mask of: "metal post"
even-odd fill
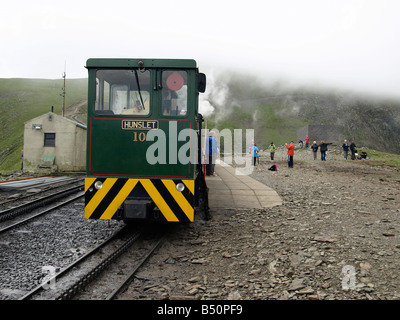
[[[63,77],[64,81],[63,90],[62,88],[63,92],[62,93],[63,101],[62,116],[65,117],[65,103],[66,87],[66,72],[64,71]]]

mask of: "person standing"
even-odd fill
[[[289,168],[293,168],[294,162],[294,143],[292,140],[289,145],[286,142],[285,145],[288,150],[287,154],[288,156],[288,166]]]
[[[310,141],[310,137],[308,135],[305,140],[306,146],[307,149],[309,146]]]
[[[321,155],[321,159],[322,161],[326,161],[326,156],[328,149],[327,145],[333,144],[331,143],[325,143],[324,140],[322,140],[320,146],[319,144]]]
[[[344,154],[344,159],[347,160],[348,155],[349,145],[347,140],[344,140],[344,142],[342,146]]]
[[[22,160],[21,165],[21,171],[23,171],[23,155],[24,153],[22,149],[21,154],[21,162]]]
[[[256,160],[259,165],[259,150],[255,143],[254,143],[252,147],[251,148],[251,155],[253,159],[253,166],[257,165],[256,164]]]
[[[354,142],[353,141],[350,145],[351,155],[351,159],[354,160],[356,159],[356,155],[355,155],[357,151],[356,148],[356,146]]]
[[[206,165],[206,175],[211,176],[216,176],[215,172],[214,171],[215,166],[215,162],[218,150],[217,146],[216,135],[215,131],[211,131],[207,140],[206,147],[207,162]]]
[[[272,161],[274,160],[274,156],[276,149],[276,147],[272,141],[268,148],[270,152],[270,157]]]
[[[312,143],[311,147],[313,154],[313,159],[316,160],[318,148],[319,148],[318,143],[317,145],[316,141],[313,141],[313,145]]]

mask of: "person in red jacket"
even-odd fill
[[[310,147],[309,146],[310,140],[310,138],[311,137],[307,136],[305,141],[306,143],[306,148]]]
[[[288,156],[288,166],[289,168],[293,168],[294,149],[294,143],[292,140],[289,145],[286,142],[285,145],[288,150],[287,154]]]

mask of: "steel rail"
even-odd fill
[[[17,198],[18,199],[9,199],[4,201],[0,203],[0,206],[4,206],[9,204],[13,202],[19,201],[30,198],[43,193],[48,192],[50,187],[52,191],[53,190],[61,188],[70,185],[78,183],[80,183],[82,179],[75,179],[71,178],[65,183],[59,184],[62,183],[58,181],[44,186],[48,187],[48,188],[32,194],[28,194]],[[44,185],[40,185],[41,188]],[[56,186],[51,186],[53,185],[55,185]]]
[[[143,257],[135,267],[129,274],[119,285],[114,291],[107,296],[105,300],[112,300],[128,283],[137,272],[139,269],[148,259],[160,245],[160,244],[164,242],[166,236],[162,236],[151,248],[147,254]]]
[[[53,210],[63,206],[80,198],[84,196],[83,192],[80,193],[80,194],[68,200],[58,204],[54,206],[25,219],[10,225],[1,229],[0,230],[0,234],[18,226],[23,224],[40,216],[48,213]],[[65,196],[65,193],[61,195]]]
[[[55,281],[57,277],[58,278],[65,274],[74,267],[101,249],[109,243],[115,239],[126,230],[126,226],[121,229],[112,234],[112,235],[103,242],[101,243],[97,246],[83,255],[78,259],[73,262],[67,266],[54,276],[47,279],[48,282]],[[42,283],[20,298],[18,299],[21,300],[26,300],[30,299],[33,295],[37,294],[41,291],[44,290],[44,284]]]
[[[113,262],[125,252],[141,235],[141,231],[137,231],[130,236],[122,245],[106,258],[79,280],[76,282],[57,297],[56,300],[66,300],[71,299],[79,292],[83,289],[97,276],[103,271]]]
[[[33,201],[23,204],[19,206],[10,208],[2,211],[0,211],[0,222],[8,220],[18,215],[20,215],[26,212],[56,201],[75,192],[77,190],[81,190],[85,187],[82,185],[76,186],[63,191],[33,200]]]

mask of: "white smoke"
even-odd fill
[[[199,102],[199,111],[203,116],[207,116],[211,115],[214,111],[215,109],[207,99],[208,98],[204,98],[203,95],[200,95]]]
[[[221,80],[221,77],[216,75],[212,70],[206,72],[207,80],[207,85],[206,92],[200,95],[199,107],[199,111],[203,116],[207,116],[214,113],[217,121],[225,116],[230,110],[227,101],[228,96],[229,98],[229,88],[226,81]]]

